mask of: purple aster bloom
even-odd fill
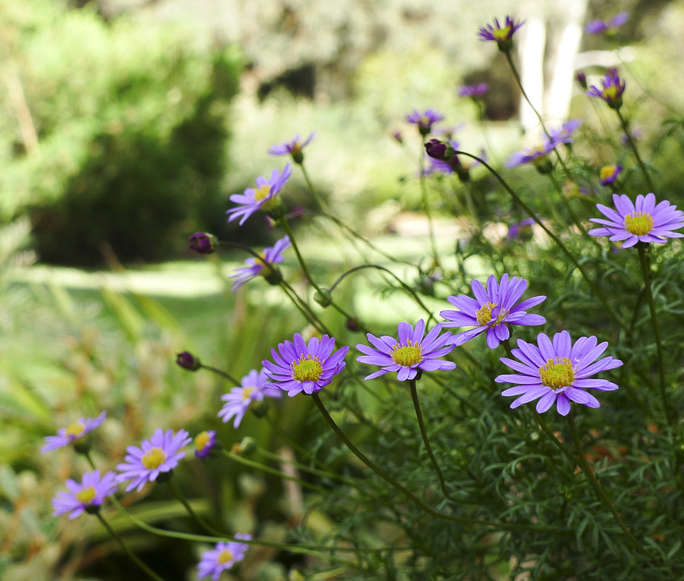
[[[105,498],[114,493],[117,487],[115,476],[113,472],[107,472],[101,478],[98,470],[84,473],[80,483],[69,478],[65,483],[70,492],[58,492],[52,500],[54,510],[53,515],[57,516],[70,512],[69,519],[78,518],[84,511],[91,512],[96,512],[102,504]]]
[[[494,275],[489,276],[486,287],[476,280],[471,281],[471,286],[475,299],[466,295],[450,296],[447,300],[460,310],[444,310],[439,314],[447,320],[442,326],[451,328],[466,327],[475,327],[455,335],[452,341],[454,345],[459,346],[486,331],[486,341],[489,348],[494,349],[503,341],[511,337],[507,324],[534,326],[544,324],[547,320],[542,316],[535,314],[528,314],[526,310],[543,302],[546,297],[541,295],[529,298],[516,305],[528,286],[528,281],[518,276],[510,277],[504,272],[499,283]]]
[[[182,429],[175,433],[170,429],[165,432],[161,429],[157,429],[151,438],[142,442],[140,447],[131,446],[127,447],[127,454],[125,458],[125,463],[120,464],[116,467],[121,473],[117,475],[117,482],[130,481],[126,489],[126,493],[134,489],[140,491],[146,483],[155,481],[160,473],[165,473],[174,469],[181,458],[185,457],[185,452],[178,451],[192,441],[188,432]]]
[[[221,542],[217,543],[215,549],[204,552],[198,564],[198,578],[202,578],[212,576],[212,581],[218,581],[223,571],[227,571],[237,563],[243,560],[249,544],[232,541],[230,542]],[[252,536],[248,534],[236,534],[234,538],[242,540],[251,540]]]
[[[95,418],[90,419],[82,418],[66,427],[67,428],[59,428],[57,436],[49,436],[45,437],[45,444],[40,452],[43,453],[66,446],[77,440],[82,438],[90,432],[100,426],[104,421],[106,417],[106,411],[103,411]]]
[[[216,432],[212,430],[200,432],[194,439],[195,447],[195,456],[202,459],[206,458],[209,455],[216,444]]]
[[[295,138],[290,141],[275,145],[268,150],[268,153],[272,155],[290,155],[295,163],[301,164],[303,160],[303,155],[302,150],[312,141],[316,134],[317,133],[313,132],[302,142],[299,134],[296,135]]]
[[[261,401],[266,397],[281,397],[281,390],[270,386],[269,381],[265,369],[262,369],[258,372],[252,369],[241,381],[241,387],[233,387],[229,393],[223,395],[221,398],[225,403],[217,415],[225,423],[234,417],[233,427],[238,428],[249,406],[255,401]]]
[[[325,334],[321,337],[312,337],[307,344],[298,332],[293,337],[293,342],[287,341],[278,344],[278,350],[271,348],[271,355],[275,364],[267,359],[262,362],[269,380],[269,385],[288,392],[288,396],[292,397],[303,391],[307,395],[317,392],[330,383],[336,375],[342,371],[346,364],[344,360],[350,347],[345,346],[333,353],[335,346],[335,339]]]
[[[499,375],[494,380],[499,383],[511,383],[516,385],[501,392],[503,396],[520,396],[511,403],[511,408],[539,399],[536,406],[536,412],[543,413],[550,409],[555,402],[558,413],[564,416],[569,413],[571,401],[593,408],[601,407],[599,401],[586,390],[595,389],[602,391],[618,390],[618,385],[603,379],[589,379],[594,375],[602,371],[616,368],[622,365],[621,361],[610,356],[597,360],[607,347],[607,342],[597,344],[597,337],[581,337],[573,344],[570,335],[566,330],[555,334],[552,341],[543,332],[537,336],[537,346],[521,339],[517,340],[518,348],[512,349],[512,353],[519,361],[503,357],[499,360],[517,373]]]
[[[624,11],[619,13],[610,20],[606,21],[600,19],[591,21],[587,24],[585,29],[588,34],[599,34],[607,31],[612,33],[627,22],[629,18],[629,13]]]
[[[380,366],[380,370],[374,372],[364,378],[366,380],[372,379],[390,372],[397,372],[397,379],[401,381],[414,380],[420,371],[449,370],[456,368],[456,363],[440,359],[455,348],[448,342],[452,337],[449,332],[440,335],[442,328],[439,323],[424,337],[425,321],[421,318],[416,324],[414,329],[410,324],[403,322],[398,323],[398,340],[390,336],[377,337],[367,332],[367,338],[373,347],[363,344],[357,344],[357,350],[364,354],[356,358],[359,362]]]
[[[626,84],[619,76],[616,68],[611,68],[606,72],[605,77],[601,80],[602,88],[599,89],[596,85],[591,85],[590,89],[586,92],[586,95],[603,99],[611,108],[618,109],[622,106],[622,96],[625,90]]]
[[[662,201],[656,205],[656,200],[653,192],[645,195],[639,194],[635,203],[626,195],[613,194],[614,210],[601,204],[596,205],[597,209],[608,218],[590,218],[590,221],[603,225],[603,227],[592,229],[588,233],[595,236],[610,236],[609,241],[622,241],[622,248],[628,248],[634,246],[637,242],[648,243],[665,243],[667,238],[681,238],[684,234],[673,231],[684,227],[684,212],[679,210],[667,200]]]
[[[563,143],[564,144],[568,144],[572,142],[572,134],[584,123],[579,119],[571,119],[563,124],[559,130],[551,131],[550,133],[551,137],[551,141],[557,144]]]
[[[550,132],[550,140],[547,136],[542,144],[514,154],[507,160],[505,166],[509,168],[528,163],[533,163],[541,173],[548,173],[551,168],[549,160],[547,158],[548,154],[561,144],[568,144],[572,142],[572,134],[583,122],[578,119],[573,119],[563,124],[561,128]]]
[[[494,20],[494,24],[488,24],[480,29],[478,33],[481,41],[495,41],[500,51],[509,51],[512,46],[512,38],[514,34],[524,23],[524,21],[515,22],[514,19],[507,15],[502,27],[497,17]]]
[[[276,271],[272,265],[283,262],[282,252],[290,246],[290,240],[288,235],[279,240],[271,247],[265,248],[260,258],[251,257],[245,260],[246,266],[238,268],[230,275],[234,280],[232,286],[232,291],[234,292],[250,280],[260,274],[267,278]]]
[[[281,173],[278,169],[274,169],[269,179],[259,176],[256,180],[257,189],[251,188],[245,189],[243,194],[232,194],[229,200],[239,205],[226,211],[229,222],[240,217],[240,226],[254,213],[262,207],[268,208],[273,199],[282,189],[291,175],[292,171],[290,163],[287,163]]]
[[[475,85],[464,85],[459,88],[458,95],[461,97],[469,97],[473,98],[481,96],[487,92],[489,87],[487,83],[480,83]]]
[[[509,230],[507,236],[507,240],[513,240],[517,238],[524,238],[527,232],[531,230],[532,225],[535,224],[535,220],[532,218],[528,218],[516,223],[514,223],[509,226]]]
[[[619,175],[623,169],[623,165],[606,165],[601,168],[599,175],[601,185],[607,185],[611,184],[616,181]]]
[[[406,116],[406,120],[410,123],[417,125],[421,135],[427,135],[431,130],[433,124],[443,120],[445,116],[432,109],[427,109],[424,113],[420,113],[415,108],[412,113]]]

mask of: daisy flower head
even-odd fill
[[[130,481],[126,489],[126,493],[134,489],[140,491],[149,482],[154,482],[160,474],[169,472],[175,468],[180,460],[186,453],[180,450],[192,441],[187,431],[182,429],[175,433],[170,429],[165,432],[161,429],[157,429],[149,440],[144,440],[140,447],[128,446],[124,463],[118,465],[117,469],[121,472],[117,476],[117,482]]]
[[[69,519],[75,519],[84,512],[92,513],[97,512],[105,499],[116,491],[117,486],[114,472],[108,472],[101,476],[98,470],[84,473],[80,483],[70,479],[65,482],[69,492],[58,492],[52,501],[54,511],[53,516],[69,513]]]
[[[656,198],[652,192],[645,195],[639,194],[634,202],[625,194],[613,194],[613,201],[615,209],[607,207],[601,204],[596,205],[597,209],[607,218],[590,218],[590,221],[603,225],[587,232],[595,236],[609,236],[609,241],[620,241],[622,248],[630,248],[639,242],[646,243],[665,243],[667,238],[680,238],[684,235],[674,231],[684,226],[684,213],[665,199],[656,205]]]
[[[600,168],[599,179],[601,185],[609,185],[616,181],[623,169],[624,169],[622,165],[607,165]]]
[[[458,93],[459,97],[468,97],[475,98],[480,97],[487,92],[489,87],[487,83],[480,83],[475,85],[464,85],[459,88]]]
[[[512,38],[514,34],[524,23],[524,21],[515,22],[514,19],[507,15],[502,26],[497,17],[493,23],[480,28],[478,34],[481,41],[496,41],[499,51],[508,52],[512,47]]]
[[[560,144],[570,144],[573,139],[573,134],[583,123],[581,119],[570,119],[562,125],[560,129],[551,131],[551,141],[557,145]]]
[[[610,356],[597,360],[607,347],[608,342],[598,343],[596,337],[581,337],[573,344],[568,331],[561,331],[553,336],[552,341],[545,333],[540,333],[537,338],[537,345],[517,339],[518,348],[512,349],[512,354],[517,360],[501,357],[500,361],[517,373],[500,375],[495,378],[496,383],[511,383],[516,385],[503,391],[502,396],[519,396],[510,404],[511,409],[538,399],[535,411],[542,413],[548,411],[555,402],[558,413],[564,416],[570,412],[570,401],[597,409],[601,404],[588,390],[610,391],[618,389],[617,385],[605,379],[591,379],[592,376],[602,371],[618,368],[623,362]]]
[[[248,188],[244,190],[243,194],[232,194],[229,200],[239,205],[226,211],[229,222],[234,220],[240,218],[239,225],[242,226],[247,219],[258,210],[262,208],[266,210],[271,209],[276,201],[275,197],[282,189],[287,182],[292,172],[290,163],[287,163],[281,173],[277,168],[273,170],[269,179],[260,176],[256,180],[256,188]]]
[[[409,123],[417,125],[420,134],[424,136],[430,133],[432,129],[432,125],[444,119],[444,115],[441,114],[432,109],[428,109],[421,114],[418,110],[414,109],[412,113],[406,115],[406,119]]]
[[[514,239],[529,240],[533,236],[532,227],[535,223],[534,219],[530,218],[526,218],[519,222],[509,225],[509,229],[507,235],[507,240],[516,240]]]
[[[333,353],[335,346],[335,339],[325,334],[321,337],[312,337],[307,344],[300,333],[295,333],[292,342],[287,340],[278,344],[277,349],[271,349],[271,355],[274,362],[267,360],[262,361],[270,386],[275,387],[287,392],[291,398],[301,392],[310,395],[321,390],[325,386],[331,383],[334,377],[342,371],[346,365],[344,360],[350,347],[344,346]]]
[[[619,109],[622,105],[622,96],[626,87],[625,81],[619,77],[618,72],[616,68],[611,68],[606,72],[605,77],[601,80],[602,87],[600,88],[595,85],[591,85],[586,95],[599,98],[605,101],[612,109]]]
[[[549,173],[552,169],[552,164],[547,155],[557,146],[556,142],[547,139],[540,145],[525,149],[524,151],[515,153],[509,157],[505,164],[506,168],[511,168],[531,162],[540,173]]]
[[[100,426],[104,421],[106,417],[106,411],[102,411],[96,418],[81,418],[77,421],[64,428],[60,428],[56,436],[49,436],[45,437],[45,444],[40,452],[43,453],[66,446],[84,437],[90,432]]]
[[[543,302],[547,296],[535,296],[518,303],[528,285],[528,281],[522,278],[504,273],[499,282],[494,275],[490,275],[485,286],[477,280],[470,282],[475,299],[466,295],[450,296],[447,300],[459,310],[443,310],[439,314],[447,320],[441,326],[450,328],[469,327],[473,328],[456,334],[452,340],[453,345],[459,346],[486,331],[486,341],[489,348],[495,349],[501,341],[507,340],[510,336],[508,325],[536,326],[546,323],[545,317],[535,314],[528,314],[526,310]]]
[[[294,163],[301,164],[304,158],[302,150],[314,139],[316,133],[312,132],[303,142],[298,134],[291,140],[272,146],[268,151],[269,154],[274,155],[290,155]]]
[[[278,284],[282,278],[278,270],[273,265],[283,262],[282,252],[290,246],[290,241],[289,236],[285,236],[276,242],[272,247],[268,247],[260,254],[260,258],[252,257],[245,260],[245,266],[237,268],[230,276],[233,278],[232,291],[234,292],[250,280],[259,275],[263,275],[269,283]]]
[[[221,542],[217,543],[214,549],[204,552],[198,564],[198,578],[200,579],[211,576],[213,581],[219,581],[221,574],[231,568],[237,563],[243,560],[246,552],[250,548],[248,544],[235,541],[229,542]],[[242,540],[251,540],[252,536],[248,534],[236,534],[234,538]]]
[[[281,390],[274,387],[270,386],[266,371],[262,368],[260,371],[252,370],[241,380],[241,387],[233,387],[229,393],[223,395],[221,399],[225,402],[221,410],[219,411],[218,416],[225,424],[233,418],[233,427],[238,428],[247,410],[253,402],[261,401],[266,397],[281,397]]]
[[[432,328],[429,333],[425,336],[425,321],[421,318],[414,327],[405,322],[399,322],[398,327],[398,339],[390,336],[377,337],[367,332],[367,338],[373,347],[363,344],[357,344],[357,350],[363,354],[356,359],[363,363],[380,366],[380,370],[374,372],[364,378],[366,380],[372,379],[391,372],[396,372],[398,381],[414,380],[421,371],[450,370],[456,367],[455,363],[441,359],[455,348],[449,341],[452,337],[450,332],[441,334],[443,330],[440,324]]]
[[[213,429],[207,431],[203,431],[196,435],[194,439],[195,449],[195,456],[202,459],[207,458],[217,444],[216,433]]]
[[[619,13],[611,19],[607,20],[603,20],[599,19],[591,21],[586,25],[585,30],[588,34],[596,34],[605,33],[612,34],[616,32],[616,30],[627,22],[629,18],[629,13],[624,11]]]

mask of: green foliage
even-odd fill
[[[9,11],[3,22],[18,28],[7,67],[17,73],[38,139],[37,150],[25,151],[19,140],[19,128],[11,123],[1,145],[3,169],[0,187],[15,194],[3,197],[1,211],[6,217],[26,210],[30,205],[37,250],[44,261],[87,264],[101,262],[108,249],[122,259],[158,259],[182,245],[187,231],[215,225],[225,196],[221,188],[226,169],[226,105],[236,91],[239,62],[234,52],[201,42],[181,26],[161,26],[131,19],[119,19],[108,25],[91,10],[64,11],[48,1],[39,3],[44,10]],[[15,114],[12,101],[1,104],[11,120]]]

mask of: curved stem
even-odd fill
[[[216,368],[212,366],[206,365],[200,362],[200,368],[206,369],[214,373],[227,379],[233,383],[238,386],[242,383],[236,379],[228,373],[220,369]]]
[[[584,455],[575,424],[573,415],[571,412],[568,416],[572,436],[575,446],[577,454],[577,458],[583,471],[590,482],[598,498],[610,511],[613,515],[616,521],[625,534],[626,538],[633,549],[640,552],[639,544],[629,529],[624,522],[621,516],[617,511],[589,465]]]
[[[173,475],[166,482],[172,493],[183,506],[191,517],[204,529],[211,534],[223,534],[209,524],[194,511],[189,503],[178,487],[173,479]]]
[[[315,468],[300,463],[295,460],[290,460],[270,451],[258,447],[257,453],[278,462],[289,464],[300,470],[325,478],[337,481],[354,487],[358,487],[358,483],[350,479],[328,471]]]
[[[301,254],[297,244],[292,230],[286,217],[284,215],[278,219],[279,222],[289,237],[291,243],[297,257],[299,263],[303,271],[306,278],[309,282],[317,291],[321,292],[320,288],[313,279],[309,270]]]
[[[126,545],[123,540],[112,528],[99,512],[95,513],[95,514],[101,523],[109,533],[117,542],[129,559],[134,562],[139,569],[144,572],[146,576],[155,581],[164,581],[163,578],[155,573],[132,552],[130,550]]]
[[[527,206],[517,194],[500,175],[497,171],[492,168],[486,161],[474,155],[464,151],[457,150],[455,153],[461,155],[465,155],[480,162],[485,167],[489,170],[514,200],[542,229],[557,245],[578,270],[590,287],[596,294],[605,309],[620,326],[621,328],[626,329],[626,325],[620,318],[610,305],[601,291],[588,275],[576,259],[563,243],[550,229],[546,227],[536,214]]]
[[[648,185],[650,192],[654,192],[655,190],[654,185],[643,161],[640,155],[637,147],[629,130],[628,124],[619,109],[615,109],[621,124],[622,129],[633,152]]]
[[[656,342],[656,348],[658,364],[659,386],[662,401],[666,417],[673,429],[673,433],[676,433],[676,418],[669,401],[667,394],[665,381],[663,351],[659,327],[657,319],[655,302],[652,292],[649,251],[651,245],[639,243],[637,245],[642,273],[644,278],[645,290],[650,312],[653,331]]]
[[[325,207],[322,200],[314,188],[303,162],[298,164],[302,172],[306,183],[320,210],[322,211]]]
[[[583,235],[585,237],[589,239],[597,248],[601,249],[600,245],[593,236],[590,236],[573,210],[570,202],[563,193],[561,186],[553,175],[553,173],[549,173],[548,175],[567,210],[571,218]]]
[[[307,320],[320,332],[331,334],[325,325],[317,316],[309,306],[296,292],[292,286],[288,284],[285,280],[281,280],[280,285],[286,295],[305,318]]]
[[[428,221],[429,236],[433,259],[434,267],[440,267],[440,263],[436,245],[432,216],[427,193],[427,186],[425,181],[424,166],[424,153],[421,142],[421,148],[419,154],[419,179],[422,198],[424,208]]]
[[[450,498],[446,485],[444,477],[432,450],[425,427],[422,413],[418,397],[415,379],[409,381],[410,391],[413,403],[422,438],[431,461],[439,479],[441,489],[445,497]]]

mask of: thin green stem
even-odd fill
[[[474,155],[467,152],[458,150],[454,153],[461,155],[465,155],[480,162],[485,167],[489,170],[514,200],[544,231],[556,244],[578,270],[582,276],[599,299],[604,308],[619,325],[621,328],[626,329],[626,325],[610,305],[602,292],[589,276],[565,245],[539,218],[522,200],[517,194],[500,175],[497,171],[492,168],[486,161]]]
[[[548,175],[555,188],[567,210],[572,220],[580,230],[584,237],[591,241],[597,248],[601,249],[600,244],[596,241],[594,237],[590,236],[584,227],[571,206],[571,202],[565,196],[560,185],[554,176],[552,172],[548,174]]]
[[[225,450],[223,450],[224,455],[228,458],[239,463],[275,476],[295,482],[302,486],[321,493],[326,493],[327,491],[323,488],[313,484],[303,481],[297,477],[286,474],[276,469]]]
[[[101,523],[108,532],[116,541],[130,560],[149,578],[155,581],[164,581],[163,578],[155,573],[132,552],[131,552],[122,539],[114,530],[99,512],[94,513]]]
[[[422,146],[419,153],[419,180],[423,204],[428,221],[429,236],[433,258],[434,267],[440,267],[440,263],[436,245],[433,221],[427,193],[427,187],[424,170],[425,170],[424,163],[425,156]]]
[[[629,130],[629,127],[624,117],[621,113],[619,109],[615,109],[621,124],[622,129],[633,152],[648,185],[650,192],[654,192],[655,190],[654,185],[639,152],[635,142]]]
[[[309,306],[296,292],[292,286],[288,284],[285,280],[281,280],[280,285],[286,295],[300,312],[306,320],[307,320],[320,332],[325,333],[329,333],[326,327]]]
[[[227,379],[236,385],[240,385],[241,382],[228,373],[220,369],[204,364],[200,362],[200,368],[202,368],[212,372],[218,375]]]
[[[317,291],[321,292],[320,288],[313,279],[309,270],[301,254],[292,230],[286,217],[284,215],[279,218],[279,222],[289,237],[291,243],[297,257],[299,263],[303,271],[306,278],[309,282]]]
[[[541,414],[535,412],[535,416],[539,425],[543,431],[553,443],[571,462],[574,466],[575,459],[573,455],[562,444],[548,427],[545,422]]]
[[[183,506],[190,516],[204,529],[211,534],[223,534],[213,527],[195,512],[177,485],[172,476],[171,476],[166,482],[172,493]]]
[[[598,498],[610,511],[613,515],[616,521],[625,534],[625,535],[633,550],[640,551],[640,545],[624,522],[621,516],[617,511],[606,493],[600,483],[594,472],[589,465],[584,454],[574,420],[574,415],[571,413],[568,415],[571,433],[575,446],[577,454],[577,459],[585,475],[590,482]]]
[[[443,493],[446,498],[450,498],[449,492],[448,492],[443,474],[437,462],[428,438],[419,401],[416,385],[416,380],[414,379],[409,381],[410,391],[416,416],[419,426],[422,438],[431,461],[440,481],[440,486]]]
[[[325,207],[322,200],[313,186],[312,182],[304,165],[303,161],[297,164],[300,167],[306,183],[308,187],[318,206],[319,210],[323,211]]]
[[[676,430],[676,417],[669,401],[666,389],[662,344],[652,289],[650,262],[650,245],[639,242],[637,245],[642,273],[644,280],[646,296],[650,311],[652,327],[656,342],[656,349],[658,364],[659,386],[660,393],[666,417],[673,429]]]
[[[325,478],[337,481],[357,488],[359,483],[350,479],[328,471],[315,468],[300,463],[296,461],[285,458],[277,454],[261,448],[257,448],[257,453],[275,461],[289,464],[300,470]]]

